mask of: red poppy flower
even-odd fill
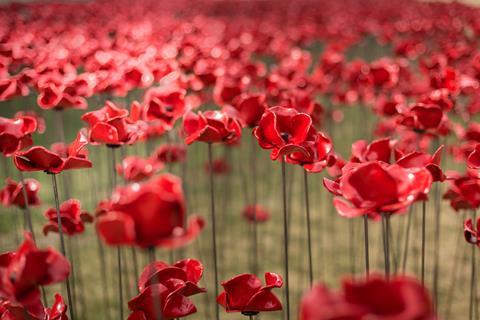
[[[245,314],[256,314],[260,312],[275,311],[282,310],[282,304],[275,294],[270,291],[274,288],[280,288],[283,284],[283,280],[280,275],[274,273],[268,272],[265,275],[266,286],[263,286],[261,281],[254,275],[250,274],[242,274],[234,277],[229,280],[222,283],[224,290],[217,298],[217,302],[225,308],[227,312],[241,312]]]
[[[40,300],[40,293],[39,286],[43,286],[58,283],[64,281],[68,276],[71,268],[68,260],[55,250],[50,248],[45,250],[39,250],[35,245],[29,233],[26,233],[24,241],[15,252],[8,252],[0,255],[0,300],[7,300],[14,306],[19,306],[38,319],[44,319],[44,310]]]
[[[389,165],[383,162],[368,162],[361,164],[349,163],[343,169],[343,174],[336,182],[325,178],[324,185],[330,192],[340,197],[334,198],[334,204],[339,214],[346,217],[351,218],[367,214],[374,217],[381,213],[394,213],[402,211],[415,201],[419,199],[423,199],[428,192],[432,183],[432,177],[426,168],[415,168],[407,169],[395,164]]]
[[[432,176],[434,182],[439,181],[443,181],[447,178],[440,167],[441,156],[444,146],[442,145],[437,149],[433,155],[422,152],[415,151],[410,153],[406,155],[402,155],[398,150],[396,156],[398,159],[395,163],[405,168],[413,168],[424,167],[429,171]]]
[[[413,279],[405,277],[396,277],[388,281],[376,275],[367,280],[345,280],[341,292],[332,292],[322,285],[316,285],[302,298],[300,316],[300,320],[319,320],[342,319],[360,320],[372,318],[382,320],[392,319],[413,320],[432,320],[436,319],[432,304],[429,296],[422,285]]]
[[[311,136],[316,132],[312,125],[312,119],[308,114],[300,113],[294,109],[281,107],[274,107],[267,110],[262,117],[258,125],[254,130],[254,134],[258,141],[260,146],[265,149],[272,149],[270,157],[275,160],[282,156],[296,152],[307,155],[309,154],[307,148],[301,144],[307,140],[307,137]]]
[[[32,141],[31,134],[37,130],[37,122],[34,117],[25,116],[21,116],[13,119],[6,118],[0,117],[0,152],[4,154],[5,156],[9,156],[18,151],[31,145]]]
[[[450,200],[451,207],[457,211],[463,209],[477,209],[480,205],[480,181],[477,177],[472,174],[468,173],[464,175],[453,173],[449,173],[448,176],[449,188],[445,194],[444,194],[443,198]]]
[[[187,316],[196,312],[196,307],[188,297],[197,294],[206,292],[206,290],[198,286],[198,282],[202,278],[203,272],[203,267],[201,263],[194,259],[186,259],[177,262],[170,266],[163,262],[154,262],[146,266],[139,278],[138,285],[139,294],[128,302],[129,309],[133,312],[128,317],[129,320],[135,320],[156,319],[159,315],[155,313],[160,311],[162,319],[168,320]]]
[[[270,213],[266,209],[261,206],[257,204],[255,205],[247,205],[244,209],[242,213],[243,217],[247,219],[248,222],[255,223],[262,223],[268,221],[270,217]]]
[[[476,227],[473,226],[473,220],[471,219],[467,219],[464,223],[464,233],[465,239],[468,243],[476,245],[480,248],[480,238],[479,240],[480,234],[479,235],[480,227],[480,217],[478,217],[476,223]]]
[[[138,121],[136,111],[129,117],[128,110],[119,108],[112,101],[107,101],[104,107],[98,110],[86,113],[80,118],[89,125],[88,136],[91,143],[98,144],[104,144],[112,146],[118,146],[124,144],[132,144],[142,137],[144,133],[141,123]]]
[[[440,106],[434,105],[429,105],[421,103],[417,103],[409,108],[400,111],[401,115],[399,122],[400,124],[422,133],[426,132],[434,134],[444,134],[448,129],[449,124],[447,117]]]
[[[145,117],[147,121],[160,120],[165,125],[171,128],[179,118],[181,118],[185,112],[185,97],[186,93],[183,89],[170,86],[163,87],[150,88],[145,94]]]
[[[480,144],[477,144],[472,152],[468,155],[467,162],[467,166],[472,169],[479,169],[480,167]]]
[[[22,306],[7,301],[3,303],[4,310],[2,314],[2,307],[0,304],[0,319],[5,320],[69,320],[66,314],[67,310],[67,306],[65,304],[62,296],[58,294],[55,294],[55,300],[51,308],[45,308],[43,314],[39,317],[33,315],[27,310]]]
[[[14,116],[15,118],[28,117],[34,118],[36,120],[37,124],[36,132],[40,134],[44,133],[46,129],[45,119],[36,112],[34,111],[29,110],[25,111],[22,111],[16,112]]]
[[[76,139],[67,147],[62,144],[56,144],[52,146],[52,149],[57,149],[51,151],[41,146],[35,146],[23,152],[17,152],[14,156],[14,162],[17,168],[22,171],[43,171],[54,174],[60,173],[61,171],[73,169],[88,168],[92,167],[92,163],[87,158],[87,153],[86,146],[88,142],[82,132],[78,132]]]
[[[242,125],[248,127],[253,127],[257,125],[266,109],[266,99],[265,95],[261,94],[255,94],[243,93],[234,100],[231,106],[229,105],[224,106],[222,109],[230,115],[237,118],[241,121]]]
[[[238,120],[229,116],[223,112],[216,110],[210,110],[203,113],[199,112],[196,114],[192,112],[187,112],[184,117],[183,124],[185,135],[185,141],[187,145],[194,143],[192,142],[199,141],[209,143],[215,143],[224,142],[231,144],[239,140],[241,136],[241,126]]]
[[[81,210],[81,204],[79,200],[75,199],[70,199],[60,204],[60,216],[62,223],[62,229],[65,234],[72,236],[76,234],[84,233],[85,228],[84,224],[85,222],[89,223],[93,222],[93,217],[87,212]],[[43,228],[43,232],[46,236],[50,232],[58,232],[58,226],[57,213],[55,208],[50,208],[43,214],[49,221]]]
[[[0,80],[0,101],[5,101],[13,98],[17,96],[27,96],[30,92],[28,88],[19,78],[15,77],[3,77]]]
[[[123,177],[126,181],[131,182],[136,182],[144,180],[154,175],[155,173],[163,168],[163,163],[160,162],[153,158],[144,159],[140,157],[136,156],[129,156],[124,158],[121,163],[116,166],[117,173]]]
[[[209,162],[208,161],[205,165],[205,170],[208,174],[211,170],[216,175],[223,175],[228,174],[231,170],[230,164],[224,159],[213,159],[211,166]]]
[[[5,187],[0,190],[0,200],[3,205],[8,207],[9,206],[14,205],[20,208],[25,208],[25,199],[23,189],[23,183],[14,181],[11,178],[7,178]],[[26,190],[27,197],[29,206],[36,206],[40,204],[40,200],[38,196],[38,193],[40,189],[40,184],[37,180],[33,179],[24,179]]]
[[[164,144],[157,148],[153,156],[155,158],[159,161],[163,163],[172,163],[181,162],[185,161],[186,157],[187,150],[185,145],[181,144]]]
[[[352,144],[352,156],[350,161],[355,162],[381,161],[389,164],[392,156],[392,148],[396,141],[386,138],[382,139],[376,140],[369,144],[364,140],[358,140]]]
[[[203,228],[204,222],[202,218],[194,215],[190,216],[187,226],[186,221],[185,202],[180,179],[170,174],[163,174],[142,184],[136,183],[123,187],[119,187],[114,193],[105,213],[101,214],[97,220],[97,229],[102,238],[109,244],[113,245],[130,244],[135,244],[142,247],[152,247],[157,246],[169,248],[176,248],[186,245],[197,237]]]

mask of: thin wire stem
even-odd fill
[[[311,230],[311,222],[310,209],[309,194],[308,173],[305,169],[304,171],[304,190],[305,198],[306,218],[307,226],[308,256],[309,276],[309,280],[310,288],[313,284],[313,270],[312,253]]]
[[[284,231],[283,229],[284,235],[284,262],[285,278],[286,300],[286,319],[290,320],[290,303],[289,280],[289,271],[288,236],[288,221],[287,202],[286,179],[286,171],[285,158],[283,158],[281,164],[282,162],[282,174],[283,208],[283,223]]]
[[[213,263],[214,265],[214,287],[215,299],[218,295],[218,276],[217,253],[216,221],[215,208],[215,194],[214,187],[213,164],[212,144],[208,143],[208,148],[209,167],[210,167],[209,173],[210,177],[210,191],[211,213],[212,237]],[[216,320],[219,320],[220,315],[219,314],[219,306],[220,305],[216,304],[215,309]]]
[[[369,239],[368,220],[368,216],[364,214],[363,218],[364,232],[364,246],[365,260],[365,264],[366,276],[368,280],[370,273],[370,267],[369,248]]]
[[[61,251],[62,255],[66,257],[65,243],[62,224],[60,213],[60,208],[58,192],[57,182],[55,174],[51,174],[56,210],[57,219],[58,227],[60,238]],[[68,304],[70,306],[69,311],[70,309],[70,316],[71,320],[75,320],[74,310],[73,305],[74,307],[74,302],[72,298],[72,293],[71,291],[69,277],[66,277],[66,284]]]
[[[426,237],[426,201],[423,201],[422,204],[422,238],[421,259],[421,281],[422,285],[425,285],[425,257]]]

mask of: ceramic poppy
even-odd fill
[[[262,283],[255,275],[249,274],[243,274],[236,276],[229,280],[222,283],[224,290],[217,298],[217,302],[226,309],[227,312],[241,312],[247,315],[256,314],[260,312],[266,312],[282,310],[282,305],[280,301],[272,291],[272,289],[282,287],[283,283],[283,279],[275,273],[267,272],[265,278],[266,285],[262,285]]]
[[[22,171],[44,171],[48,173],[55,174],[59,173],[65,170],[88,168],[92,167],[92,163],[87,158],[88,154],[86,148],[88,143],[87,139],[83,133],[79,132],[75,140],[68,146],[61,144],[52,145],[53,150],[49,150],[41,146],[35,146],[25,151],[17,152],[14,156],[14,162],[17,168]]]
[[[10,178],[7,178],[5,182],[5,187],[0,190],[0,200],[3,205],[8,207],[9,206],[14,205],[20,208],[25,208],[26,201],[25,200],[22,182],[17,182]],[[25,186],[25,190],[27,195],[27,200],[28,206],[38,206],[40,203],[40,199],[38,193],[40,189],[40,184],[37,180],[33,179],[24,179]]]
[[[204,221],[200,216],[190,215],[187,222],[185,208],[185,201],[180,179],[170,174],[164,174],[153,178],[143,183],[135,183],[122,187],[117,187],[104,211],[97,219],[97,230],[102,238],[110,245],[137,245],[145,248],[158,246],[171,249],[185,246],[196,238],[204,227]]]
[[[93,217],[87,212],[82,210],[80,201],[76,199],[69,199],[61,204],[59,210],[63,233],[72,236],[76,234],[82,234],[85,230],[85,223],[93,223]],[[44,216],[48,219],[48,223],[43,227],[43,232],[46,236],[50,232],[58,232],[58,223],[57,212],[55,208],[50,208],[45,211]]]

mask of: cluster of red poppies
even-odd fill
[[[289,216],[286,199],[285,166],[298,166],[304,173],[309,265],[311,291],[304,296],[299,312],[302,320],[343,319],[377,319],[432,320],[438,316],[424,285],[424,245],[422,261],[422,285],[412,278],[390,276],[390,217],[405,214],[417,203],[422,202],[425,228],[425,204],[432,196],[439,209],[442,194],[430,191],[445,182],[450,185],[444,196],[454,210],[476,210],[480,205],[480,124],[475,121],[480,111],[480,10],[457,3],[425,3],[408,0],[359,2],[354,0],[324,1],[320,4],[312,0],[288,1],[135,1],[120,0],[111,3],[101,1],[41,4],[7,4],[0,7],[0,102],[5,102],[5,116],[0,117],[0,153],[14,164],[19,183],[8,177],[0,194],[1,205],[22,208],[27,231],[24,243],[17,250],[0,255],[0,320],[63,320],[76,318],[69,283],[70,266],[63,237],[82,234],[90,222],[103,242],[118,249],[119,311],[123,319],[122,264],[121,246],[148,251],[151,259],[139,277],[136,296],[128,302],[130,320],[164,320],[189,316],[198,310],[189,297],[207,291],[199,286],[204,266],[194,258],[167,263],[155,261],[155,248],[174,250],[190,245],[208,224],[211,229],[214,282],[211,288],[218,304],[230,312],[239,312],[251,318],[260,312],[285,310],[287,320],[291,317],[289,297]],[[274,272],[265,272],[265,286],[258,278],[258,253],[257,224],[267,222],[272,214],[261,203],[252,184],[253,201],[245,203],[242,215],[253,227],[254,269],[222,283],[224,291],[219,294],[214,175],[226,175],[235,169],[227,158],[212,159],[212,148],[217,145],[241,149],[243,139],[252,143],[251,157],[247,164],[256,182],[257,145],[270,152],[270,160],[282,163],[284,218],[284,278]],[[311,226],[307,176],[321,171],[329,175],[322,184],[334,196],[333,203],[339,215],[348,218],[364,217],[366,280],[345,282],[339,293],[313,283]],[[101,160],[89,157],[87,145],[100,146],[108,150],[111,183],[107,197],[96,204],[95,216],[82,209],[83,194],[68,195],[60,204],[57,177],[65,178],[60,186],[67,189],[70,169],[98,170]],[[164,172],[196,155],[187,154],[189,145],[205,142],[210,157],[204,171],[210,176],[211,220],[187,212],[186,179]],[[54,204],[45,211],[44,235],[59,233],[62,252],[37,249],[30,207],[40,205],[40,182],[22,175],[37,171],[51,176]],[[368,218],[386,223],[382,230],[385,258],[385,277],[369,275]],[[334,127],[348,120],[361,139],[352,143],[350,157],[342,156],[333,146],[342,143]],[[58,294],[51,309],[41,295],[44,286],[65,281],[69,308]],[[82,110],[83,129],[75,128],[76,137],[69,145],[65,140],[65,131],[73,132],[63,116],[72,109]],[[473,217],[464,222],[464,235],[468,243],[480,248],[480,218]],[[441,161],[445,153],[465,167],[465,173],[442,170]],[[47,148],[32,138],[47,131],[57,142]],[[283,304],[271,290],[285,285],[286,296]],[[349,107],[358,109],[358,119],[346,119],[344,113]],[[471,318],[475,309],[477,288],[472,284]],[[46,127],[44,118],[51,119],[55,113],[55,130]],[[376,126],[369,131],[367,118],[375,116]],[[117,150],[121,150],[122,160],[117,162]],[[145,155],[138,152],[139,146],[145,146]],[[477,281],[473,264],[472,283]],[[31,106],[33,96],[39,108]],[[166,143],[155,145],[165,136]]]

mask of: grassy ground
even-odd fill
[[[252,256],[251,241],[252,229],[240,216],[244,204],[252,198],[252,180],[250,162],[250,132],[245,131],[242,145],[236,148],[214,147],[215,157],[226,156],[233,167],[231,176],[216,178],[216,201],[219,223],[219,257],[220,279],[227,279],[237,274],[251,271]],[[363,229],[361,220],[348,220],[338,217],[331,204],[331,197],[321,185],[323,174],[310,175],[310,197],[313,222],[314,280],[323,281],[333,287],[338,286],[340,279],[348,274],[362,275],[363,269]],[[114,265],[114,248],[107,249],[105,255],[108,266],[105,279],[100,266],[97,241],[93,229],[90,225],[85,234],[70,240],[70,247],[75,249],[74,259],[78,310],[85,320],[105,320],[109,304],[112,319],[118,319],[112,308],[116,303],[114,292],[116,277]],[[447,302],[452,301],[452,319],[463,319],[468,312],[469,264],[469,248],[462,238],[462,218],[443,203],[441,209],[439,295],[439,313],[444,314]],[[259,246],[260,276],[267,270],[283,274],[281,177],[280,164],[270,161],[267,152],[255,146],[255,157],[258,168],[258,202],[270,210],[272,219],[259,227]],[[290,217],[290,254],[292,315],[296,314],[298,301],[308,285],[304,199],[302,172],[299,168],[287,167],[288,200]],[[84,208],[92,212],[98,201],[108,195],[109,173],[106,149],[100,147],[90,147],[95,169],[65,173],[60,181],[61,199],[66,199],[68,194],[81,200]],[[208,180],[203,168],[206,161],[206,144],[195,144],[190,147],[186,167],[174,166],[171,171],[183,177],[187,194],[189,212],[201,214],[208,220],[209,215]],[[214,312],[210,227],[207,227],[195,243],[185,249],[173,253],[174,258],[193,257],[203,261],[206,271],[202,284],[208,288],[209,294],[192,297],[199,311],[188,319],[211,319]],[[365,108],[345,108],[345,122],[331,127],[336,149],[344,156],[348,156],[352,142],[369,134],[373,130],[374,118]],[[26,175],[42,182],[41,197],[44,205],[33,209],[35,228],[41,248],[48,245],[58,247],[58,236],[54,234],[45,237],[39,233],[44,222],[42,214],[46,208],[53,205],[50,178],[41,172]],[[0,251],[13,250],[20,240],[18,236],[22,219],[19,210],[0,208]],[[412,211],[413,223],[407,269],[409,274],[420,275],[420,207],[415,206]],[[400,272],[407,216],[394,216],[392,220],[392,244],[394,255],[394,269]],[[427,241],[426,279],[428,288],[432,288],[434,247],[434,208],[432,199],[427,206]],[[374,269],[383,271],[383,254],[379,223],[372,222],[370,226],[371,260]],[[1,115],[6,116],[20,109],[35,109],[34,97],[29,97],[0,105]],[[67,140],[71,140],[82,125],[78,119],[81,113],[77,111],[66,111]],[[127,267],[128,288],[124,290],[129,298],[134,296],[133,258],[129,248],[123,251]],[[453,297],[448,295],[456,253],[460,258],[458,283]],[[146,154],[147,145],[122,148],[120,154]],[[37,142],[48,146],[52,141],[53,131],[47,135],[35,137]],[[4,175],[18,179],[18,174],[8,161]],[[53,130],[55,119],[52,113],[44,112],[49,130]],[[61,285],[47,288],[50,303],[54,292],[63,291]],[[157,258],[168,261],[172,258],[167,251],[157,251]],[[242,315],[222,313],[222,319],[242,319]],[[262,316],[262,319],[280,319],[281,312]],[[146,264],[146,255],[138,251],[140,268]],[[450,169],[455,167],[450,158],[442,166]],[[386,49],[370,49],[369,56],[379,53]],[[106,291],[111,303],[105,304],[102,298]],[[91,101],[92,108],[99,107],[98,103]],[[103,280],[107,280],[107,290],[103,286]],[[154,144],[164,143],[164,138]],[[440,186],[442,194],[446,186]]]

